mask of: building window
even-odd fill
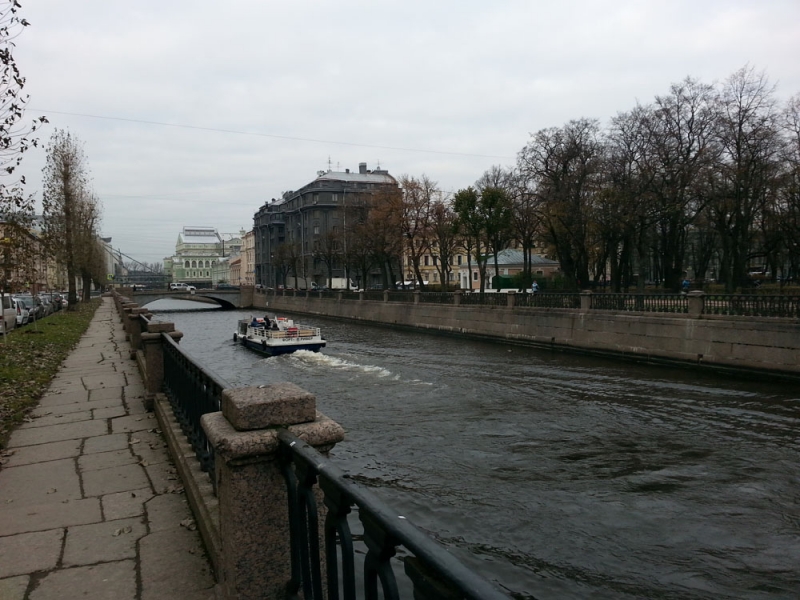
[[[320,231],[319,226],[315,226],[314,225],[313,230],[314,235],[319,235]]]
[[[184,268],[190,268],[190,261],[186,260],[184,266]]]
[[[338,194],[335,194],[335,193],[331,195],[331,199],[332,203],[338,203]]]
[[[460,266],[462,263],[462,256],[460,255],[458,255],[457,260],[457,264]]]
[[[198,267],[197,266],[197,261],[192,261],[191,263],[191,267],[194,268]]]
[[[433,258],[433,266],[438,266],[438,258],[439,257],[435,256]]]
[[[477,281],[478,279],[478,272],[473,272],[473,281]]]
[[[424,266],[429,266],[429,257],[430,256],[426,255],[424,257]]]

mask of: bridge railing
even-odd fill
[[[341,427],[317,411],[315,396],[289,383],[236,388],[196,360],[178,344],[181,336],[172,323],[159,322],[126,298],[114,296],[145,381],[149,399],[170,448],[218,578],[221,597],[233,599],[278,599],[302,597],[311,600],[327,598],[355,599],[360,592],[377,599],[379,585],[385,598],[399,598],[399,589],[413,589],[414,599],[452,598],[498,600],[509,597],[461,564],[448,552],[365,489],[353,482],[326,457],[330,449],[345,436]],[[355,509],[364,527],[363,590],[355,580],[355,562],[360,553],[355,551],[346,516]],[[402,545],[404,559],[393,558]],[[406,578],[405,586],[398,585],[397,576]]]

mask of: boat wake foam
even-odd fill
[[[394,380],[400,380],[399,375],[394,375],[391,371],[379,366],[359,364],[313,351],[300,350],[286,356],[290,359],[288,360],[298,361],[307,364],[320,365],[339,370],[359,371],[368,374],[374,375],[380,378],[390,378]]]

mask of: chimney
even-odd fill
[[[359,163],[359,173],[362,174],[366,174],[367,172],[367,163],[363,162],[361,163]]]
[[[350,173],[350,169],[348,167],[345,172],[348,174]]]

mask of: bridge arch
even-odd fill
[[[130,293],[130,298],[142,307],[152,302],[163,299],[167,299],[188,300],[198,302],[218,305],[224,310],[230,310],[240,308],[245,308],[242,305],[242,296],[239,290],[198,290],[193,293],[188,293],[183,291],[151,290],[143,290]]]

